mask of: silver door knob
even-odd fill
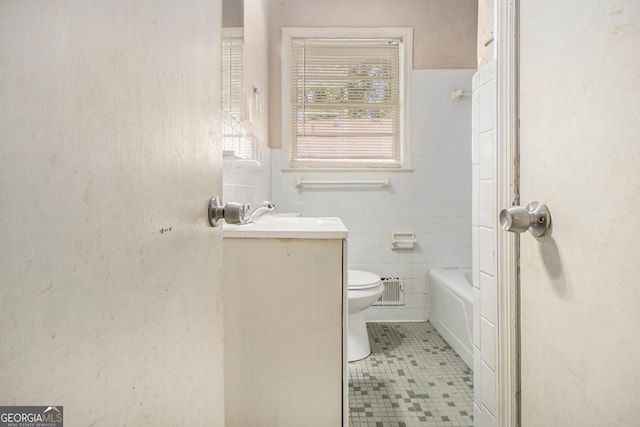
[[[214,227],[218,226],[223,219],[230,224],[246,224],[248,215],[249,205],[235,202],[228,202],[223,205],[218,197],[215,196],[210,199],[208,206],[208,219],[211,226]]]
[[[548,233],[551,225],[551,217],[548,208],[541,202],[534,201],[530,203],[525,207],[517,206],[513,206],[500,210],[499,219],[502,229],[512,232],[522,233],[528,230],[534,237],[541,237]]]

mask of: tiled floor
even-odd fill
[[[373,354],[366,359],[349,363],[349,399],[351,427],[413,427],[473,427],[473,393],[472,372],[443,339],[430,323],[371,323],[367,325]]]

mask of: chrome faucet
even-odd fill
[[[257,218],[261,216],[270,212],[274,211],[276,207],[275,204],[269,201],[265,201],[260,204],[257,208],[247,215],[246,223],[251,223]]]

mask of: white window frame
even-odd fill
[[[311,170],[370,170],[374,169],[391,171],[411,169],[410,119],[413,40],[413,27],[350,28],[308,28],[288,27],[282,29],[282,70],[281,74],[282,96],[282,130],[283,170],[291,169],[296,171]],[[292,140],[290,119],[291,109],[291,54],[291,41],[297,38],[397,38],[402,40],[400,51],[400,77],[399,94],[400,98],[399,131],[399,143],[398,158],[394,164],[387,162],[382,163],[371,160],[349,161],[313,161],[297,162],[291,160],[291,152]]]

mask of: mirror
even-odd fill
[[[243,119],[243,61],[244,51],[243,34],[243,15],[244,7],[243,0],[223,0],[223,19],[221,55],[222,67],[221,71],[222,89],[221,100],[222,98],[222,109],[235,120],[242,123]]]
[[[255,142],[253,136],[244,128],[245,112],[243,86],[244,88],[244,40],[243,36],[244,14],[244,0],[223,0],[222,9],[222,50],[221,87],[223,146],[223,155],[225,159],[246,160],[251,160],[255,158]]]

